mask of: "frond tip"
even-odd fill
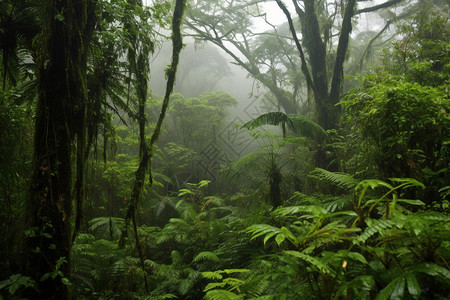
[[[205,261],[218,262],[219,260],[219,259],[215,253],[207,251],[203,251],[196,255],[194,259],[193,260],[194,264],[196,262]]]
[[[318,141],[322,140],[326,136],[326,132],[321,126],[302,115],[298,114],[290,114],[288,115],[282,112],[270,112],[261,115],[243,125],[244,128],[251,130],[261,126],[268,125],[281,126],[283,131],[283,136],[287,135],[286,134],[286,128],[298,135],[313,139],[313,140]]]
[[[308,176],[308,177],[331,184],[341,189],[348,191],[354,189],[358,184],[360,182],[349,174],[338,172],[331,172],[327,170],[319,168],[315,168]]]

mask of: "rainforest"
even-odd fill
[[[0,299],[132,299],[241,300],[362,299],[450,299],[450,47],[449,0],[17,0],[0,0]]]

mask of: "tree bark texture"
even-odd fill
[[[76,136],[78,136],[78,143],[84,143],[84,127],[86,115],[85,103],[87,98],[86,79],[86,46],[84,42],[85,28],[87,21],[87,0],[47,0],[47,22],[44,26],[43,46],[39,55],[38,68],[38,81],[39,93],[36,116],[32,181],[27,209],[27,215],[30,228],[27,241],[28,253],[27,272],[36,282],[36,288],[28,295],[34,299],[70,299],[69,285],[64,284],[62,278],[70,276],[70,252],[72,243],[70,222],[72,211],[72,146]]]

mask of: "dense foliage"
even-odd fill
[[[289,22],[279,26],[272,25],[257,3],[205,1],[197,3],[154,1],[147,8],[141,0],[78,1],[68,13],[65,7],[71,1],[4,0],[0,2],[0,54],[2,81],[0,102],[0,299],[287,299],[447,299],[450,295],[450,130],[448,5],[440,3],[392,1],[372,7],[361,7],[354,1],[293,1],[299,20],[292,19],[282,1],[276,1]],[[242,122],[242,102],[231,88],[228,92],[194,87],[184,94],[188,84],[217,82],[228,71],[220,56],[214,65],[189,65],[172,94],[181,42],[179,33],[184,8],[188,11],[184,34],[218,45],[264,87],[260,101],[274,101],[250,120]],[[150,76],[165,76],[151,69],[168,31],[172,31],[173,60],[164,72],[169,82],[163,97],[152,91]],[[350,35],[356,16],[375,11],[388,21],[377,34],[371,31]],[[252,19],[262,17],[271,28],[263,34],[253,34]],[[53,46],[65,50],[66,65],[55,65]],[[396,33],[378,46],[373,44],[395,24]],[[410,10],[403,13],[389,10],[393,4],[411,4]],[[59,29],[64,28],[64,41],[54,42]],[[242,55],[233,54],[227,43],[233,44]],[[325,83],[326,100],[317,88]],[[301,27],[302,36],[295,34],[294,24]],[[57,79],[49,70],[66,74]],[[78,85],[77,94],[69,90]],[[60,97],[50,97],[55,90]]]

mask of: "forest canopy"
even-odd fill
[[[0,299],[424,299],[447,299],[450,295],[450,98],[449,7],[447,1],[403,0],[344,1],[322,0],[245,0],[167,1],[117,0],[0,0]]]

